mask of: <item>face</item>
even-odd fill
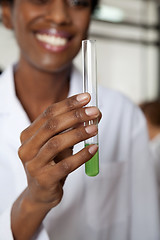
[[[69,65],[77,54],[81,46],[81,41],[86,38],[91,12],[91,0],[14,0],[14,3],[12,7],[3,7],[3,13],[4,23],[6,18],[10,25],[13,29],[20,48],[20,61],[31,66],[41,70],[50,72],[55,71],[59,71]]]

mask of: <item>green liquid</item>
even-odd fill
[[[95,155],[88,161],[85,163],[85,173],[89,176],[94,176],[98,175],[99,171],[99,151],[97,151]],[[85,148],[87,146],[89,146],[89,144],[85,144]]]

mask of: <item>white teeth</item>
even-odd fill
[[[52,35],[52,36],[44,34],[36,34],[37,39],[41,41],[51,45],[55,46],[59,47],[57,46],[62,46],[66,45],[66,44],[68,40],[66,38],[58,37]]]

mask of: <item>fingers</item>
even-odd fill
[[[50,139],[46,143],[41,149],[32,162],[32,164],[35,164],[35,168],[37,168],[45,166],[47,163],[52,162],[53,165],[53,160],[58,153],[64,151],[64,150],[69,148],[79,142],[83,141],[88,138],[92,137],[96,135],[98,131],[98,129],[96,125],[89,125],[91,126],[84,127],[80,127],[76,129],[70,130],[70,131],[56,136]]]
[[[68,157],[64,159],[56,164],[49,164],[42,168],[37,169],[34,164],[30,161],[25,164],[25,168],[27,175],[29,186],[30,184],[29,190],[32,198],[36,202],[43,202],[51,203],[55,206],[58,204],[61,199],[62,193],[62,187],[66,178],[68,174],[75,170],[83,164],[90,159],[91,159],[98,149],[98,145],[91,145],[81,150],[81,151],[74,155]]]
[[[94,119],[96,120],[91,122],[93,123],[86,123],[85,121],[85,125],[88,125],[95,124],[95,125],[99,123],[102,117],[102,114],[99,110],[99,115],[97,119]],[[79,123],[72,127],[76,128],[84,125],[84,122],[80,123]]]
[[[91,145],[86,147],[76,154],[65,159],[61,161],[53,166],[50,166],[50,168],[48,171],[51,173],[48,175],[53,176],[53,181],[58,181],[62,179],[72,172],[78,168],[93,157],[93,155],[97,152],[98,148],[98,146],[96,145]]]
[[[47,142],[48,142],[48,146],[50,143],[51,148],[55,150],[62,151],[62,149],[60,149],[59,145],[62,145],[63,150],[65,148],[64,147],[61,140],[62,138],[64,143],[65,136],[66,136],[68,142],[70,146],[72,146],[80,141],[81,141],[87,138],[79,139],[73,138],[75,140],[70,142],[70,138],[71,140],[75,131],[68,133],[67,131],[65,135],[58,135],[56,136],[54,135],[61,133],[63,131],[71,128],[75,125],[87,121],[98,118],[99,114],[100,114],[99,110],[95,107],[91,107],[87,108],[80,108],[57,116],[53,118],[48,119],[36,133],[26,142],[22,146],[20,150],[20,154],[27,157],[25,161],[27,161],[37,155],[37,154],[42,146]],[[54,139],[50,140],[49,139],[53,137],[54,136],[55,136]],[[57,151],[55,151],[55,156],[57,153]],[[22,160],[21,156],[20,157]]]
[[[35,134],[38,129],[49,119],[59,115],[70,111],[84,106],[90,101],[90,95],[87,93],[82,93],[84,94],[79,94],[66,99],[60,102],[53,104],[46,109],[32,124],[21,133],[21,137],[20,138],[22,143],[23,143],[28,139]]]

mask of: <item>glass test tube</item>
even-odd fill
[[[89,102],[87,106],[98,106],[97,97],[97,72],[96,53],[96,41],[94,40],[83,40],[82,43],[82,54],[83,74],[83,90],[84,92],[88,92],[91,96],[91,101]],[[88,176],[96,176],[99,172],[99,152],[97,151],[95,155],[87,162],[85,164],[85,171]],[[95,136],[89,139],[85,140],[85,146],[87,146],[93,144],[97,144],[98,146],[98,135]],[[93,120],[90,121],[85,123],[85,125],[98,124],[97,120],[93,121]]]

